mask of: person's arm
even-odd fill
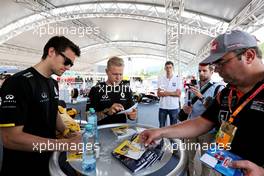
[[[181,95],[181,89],[182,87],[180,79],[178,79],[177,84],[176,90],[174,91],[166,91],[168,90],[160,91],[159,94],[162,98],[163,97],[169,96],[176,97],[180,97]]]
[[[199,89],[193,86],[190,86],[190,91],[196,96],[200,99],[204,98],[202,94]]]
[[[264,168],[259,166],[252,162],[247,160],[240,160],[238,161],[232,161],[229,166],[234,168],[241,169],[242,169],[245,175],[246,176],[264,176]]]
[[[212,121],[207,120],[207,119],[200,116],[199,117],[194,119],[185,121],[182,123],[158,129],[152,129],[143,131],[140,135],[141,140],[146,146],[152,143],[156,140],[164,137],[167,138],[191,138],[196,137],[203,134],[207,132],[211,129],[213,128],[214,124]]]
[[[157,96],[160,97],[161,97],[161,94],[160,93],[165,90],[161,87],[161,77],[158,77],[157,86],[158,87],[157,92]]]
[[[162,94],[160,93],[164,92],[164,89],[158,88],[157,92],[157,96],[160,97],[162,97]]]
[[[168,96],[179,97],[181,96],[181,90],[180,89],[176,89],[176,91],[167,91],[161,92],[164,96]]]
[[[182,109],[183,109],[183,110],[186,114],[190,114],[192,111],[192,106],[189,106],[185,104]]]
[[[58,131],[63,134],[64,132],[67,128],[63,121],[61,116],[59,112],[57,113],[56,126],[57,131]]]
[[[53,146],[58,146],[62,144],[64,145],[68,145],[68,147],[55,147],[51,150],[64,151],[68,151],[72,148],[69,147],[69,145],[77,144],[76,145],[81,142],[81,135],[78,135],[73,138],[65,139],[52,139],[40,137],[38,136],[23,132],[23,126],[17,126],[15,127],[7,127],[1,128],[1,134],[3,145],[6,148],[15,150],[28,151],[37,151],[35,152],[47,151],[50,149],[47,144],[53,144]]]
[[[133,100],[133,96],[132,91],[129,87],[128,92],[128,98],[127,100],[128,102],[125,107],[127,109],[133,106],[135,103]],[[137,109],[133,109],[132,112],[127,113],[126,116],[129,120],[133,120],[132,121],[137,119]]]
[[[97,120],[99,121],[107,117],[109,115],[107,114],[109,109],[107,108],[101,111],[96,112],[97,116]]]
[[[104,110],[96,112],[98,117],[98,121],[104,119],[106,116],[113,115],[118,112],[121,111],[125,110],[124,109],[123,105],[122,105],[118,103],[114,103],[110,108],[105,108]]]
[[[136,120],[137,118],[137,109],[133,109],[132,112],[126,114],[128,119],[132,120]]]
[[[200,116],[194,119],[185,121],[182,123],[166,127],[161,130],[161,135],[162,137],[171,138],[191,138],[202,135],[208,131],[213,128],[214,124],[213,122],[206,119]]]
[[[157,93],[158,97],[164,97],[168,96],[179,97],[181,96],[181,90],[180,89],[176,89],[176,91],[166,91],[163,89],[158,88],[158,89]]]

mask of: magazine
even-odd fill
[[[222,150],[217,147],[215,148],[210,148],[206,153],[201,156],[200,160],[207,165],[217,171],[226,176],[243,176],[243,172],[239,169],[237,169],[229,167],[228,166],[229,163],[236,160],[241,160],[242,158],[226,150]]]
[[[67,156],[66,159],[67,157],[66,161],[83,160],[82,159],[82,152],[67,152]]]
[[[123,141],[112,153],[113,157],[120,161],[120,162],[132,172],[134,173],[144,168],[146,168],[150,166],[156,162],[157,160],[161,158],[163,154],[162,147],[150,148],[146,148],[142,145],[141,144],[135,145],[135,143],[138,143],[139,137],[137,134],[136,137],[132,137],[132,141],[127,140]],[[120,149],[125,148],[124,151]],[[129,151],[133,151],[130,154]]]
[[[122,126],[116,127],[111,129],[113,132],[118,138],[119,139],[134,135],[136,133],[138,133],[133,129],[128,127],[130,126],[127,125]]]
[[[131,141],[127,140],[123,141],[118,147],[114,149],[114,153],[115,153],[126,156],[127,157],[137,160],[138,159],[143,155],[146,150],[146,149],[143,145],[139,143],[139,137],[137,134],[137,137]]]

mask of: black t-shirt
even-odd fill
[[[2,102],[0,110],[0,127],[5,128],[3,127],[23,126],[23,132],[46,138],[56,138],[56,122],[58,103],[58,83],[53,79],[44,77],[33,68],[32,67],[14,75],[6,80],[2,86],[1,95]],[[3,163],[1,173],[0,175],[12,175],[16,173],[24,173],[26,175],[35,170],[39,173],[46,175],[49,175],[48,164],[51,152],[28,152],[9,149],[3,147]],[[32,150],[37,143],[32,142]]]
[[[106,108],[110,108],[114,103],[118,103],[123,105],[125,109],[127,109],[131,107],[134,103],[132,99],[132,94],[131,90],[128,85],[129,84],[125,84],[122,82],[118,85],[116,87],[108,85],[104,82],[102,82],[95,86],[90,90],[89,96],[91,104],[91,107],[95,108],[96,113],[97,112],[102,111]],[[99,121],[98,120],[98,125],[108,124],[119,123],[126,123],[126,116],[123,114],[118,115],[114,114],[115,115],[109,116]]]
[[[260,166],[264,165],[263,135],[264,123],[264,89],[259,94],[244,107],[235,118],[232,124],[236,126],[237,130],[235,136],[231,145],[231,151],[236,154],[240,156],[244,159],[254,162]],[[222,120],[227,121],[229,120],[230,114],[228,103],[228,97],[231,89],[229,85],[226,88],[222,90],[220,97],[220,104],[216,101],[214,101],[213,105],[206,110],[201,116],[214,122],[219,129]],[[258,88],[264,83],[264,80],[255,85],[253,89],[241,97],[237,103],[238,98],[235,92],[233,93],[232,100],[232,113],[240,105]]]

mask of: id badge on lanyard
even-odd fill
[[[223,121],[219,130],[216,135],[216,143],[221,144],[224,148],[228,148],[226,147],[231,144],[236,132],[237,129],[238,128],[229,122],[227,122]]]
[[[258,89],[241,104],[236,110],[232,113],[231,107],[232,95],[232,89],[228,97],[228,101],[229,109],[232,114],[230,118],[229,118],[228,122],[222,121],[221,127],[220,128],[216,135],[216,143],[221,144],[226,148],[229,144],[230,146],[235,135],[237,128],[236,126],[232,124],[234,120],[234,119],[241,110],[255,97],[258,93],[264,89],[264,84],[262,84]]]

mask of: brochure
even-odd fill
[[[206,153],[201,156],[200,160],[207,165],[212,168],[224,175],[227,176],[243,176],[243,172],[239,169],[237,169],[229,167],[228,166],[229,163],[236,160],[241,160],[242,158],[228,151],[223,149],[219,149],[217,146],[216,148],[212,148],[207,151],[206,152]]]
[[[120,161],[120,162],[132,172],[134,173],[144,168],[150,167],[153,164],[159,159],[161,158],[163,154],[162,147],[150,148],[145,148],[143,145],[139,144],[139,136],[137,135],[132,137],[131,141],[127,140],[123,141],[112,153],[113,157]],[[131,153],[129,152],[132,151]]]
[[[128,127],[130,126],[127,125],[122,126],[116,127],[111,129],[113,132],[118,138],[119,139],[134,135],[136,133],[138,133],[133,129]]]
[[[117,114],[122,114],[129,113],[133,111],[133,109],[136,109],[138,104],[139,103],[135,103],[133,106],[128,109],[118,112]]]
[[[114,153],[115,153],[126,156],[127,157],[137,160],[143,155],[146,150],[146,149],[143,145],[139,143],[139,138],[138,136],[132,141],[126,140],[121,143],[115,150],[114,148]]]

